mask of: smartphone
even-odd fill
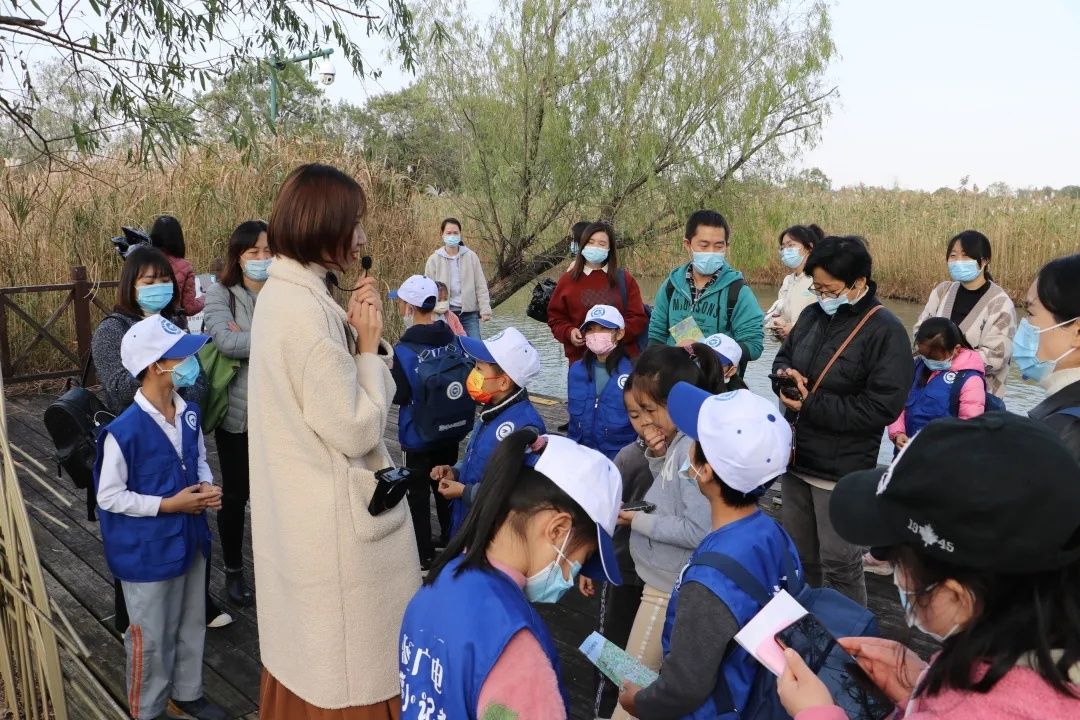
[[[786,375],[771,374],[768,377],[778,389],[780,394],[792,400],[803,400],[802,395],[800,394],[796,380],[793,377]]]
[[[775,635],[776,639],[783,647],[795,650],[828,688],[835,704],[842,708],[849,720],[882,720],[895,712],[896,706],[876,685],[851,655],[847,653],[827,629],[812,614],[808,614]]]
[[[656,510],[656,504],[642,500],[640,501],[632,501],[623,503],[621,509],[625,511],[634,511],[650,513]]]
[[[369,513],[374,516],[380,515],[396,506],[404,497],[408,489],[408,482],[412,475],[412,471],[407,468],[396,468],[390,467],[377,471],[375,475],[377,486],[368,507]]]

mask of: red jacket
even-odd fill
[[[627,297],[627,307],[624,307],[618,284],[612,285],[605,270],[596,270],[588,274],[583,274],[576,282],[568,271],[560,277],[548,306],[548,323],[555,339],[563,344],[566,356],[572,364],[583,357],[586,348],[574,346],[570,341],[570,331],[581,326],[589,309],[596,305],[605,304],[618,308],[624,317],[626,325],[623,343],[632,357],[637,355],[637,337],[646,332],[648,323],[639,287],[631,274],[625,270]]]
[[[197,314],[203,310],[205,303],[205,297],[195,298],[195,273],[192,265],[188,260],[167,255],[171,267],[180,291],[179,304],[186,316],[190,317]]]

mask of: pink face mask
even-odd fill
[[[612,352],[616,348],[617,344],[614,339],[614,334],[607,332],[594,332],[585,336],[586,347],[596,355],[606,355]]]

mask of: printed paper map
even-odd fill
[[[658,679],[658,674],[642,665],[634,658],[598,633],[593,631],[585,640],[579,649],[601,672],[619,686],[626,681],[642,687],[648,686]]]

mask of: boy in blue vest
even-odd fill
[[[413,472],[407,493],[422,569],[427,569],[435,555],[435,543],[432,537],[430,504],[431,490],[438,485],[431,479],[432,468],[456,464],[458,457],[458,445],[473,425],[472,406],[465,396],[464,373],[459,381],[449,377],[452,371],[447,372],[445,390],[434,397],[420,385],[420,359],[423,354],[426,362],[434,362],[436,370],[454,364],[455,371],[466,372],[467,366],[454,360],[465,360],[455,335],[446,322],[437,319],[434,313],[439,290],[434,280],[414,274],[389,296],[396,300],[406,328],[394,350],[392,373],[396,386],[393,403],[399,406],[398,433],[403,455],[403,465]],[[436,491],[435,500],[441,532],[441,548],[449,540],[450,502]],[[446,423],[446,429],[434,440],[426,430],[431,423],[424,424],[422,414]],[[468,408],[468,416],[457,410],[464,401]],[[439,366],[439,357],[447,357],[449,362]],[[418,402],[427,402],[422,408]]]
[[[465,458],[455,466],[441,465],[432,469],[431,478],[439,483],[439,493],[451,501],[451,536],[461,527],[477,492],[489,458],[499,442],[515,431],[528,427],[534,428],[539,434],[546,434],[546,426],[529,399],[526,387],[540,372],[540,361],[538,352],[516,328],[510,327],[485,341],[463,336],[458,338],[465,352],[477,363],[468,378],[467,387],[470,396],[482,407],[465,452]]]
[[[619,701],[638,720],[665,718],[733,718],[742,713],[753,714],[747,703],[757,671],[769,672],[732,640],[737,631],[758,613],[760,608],[728,575],[706,561],[705,553],[718,554],[739,565],[765,588],[773,592],[784,585],[787,566],[802,575],[794,542],[779,525],[760,510],[757,502],[774,479],[785,472],[791,448],[791,429],[773,403],[744,389],[713,396],[683,381],[671,390],[668,406],[673,423],[683,432],[696,440],[683,474],[710,500],[713,528],[694,552],[672,594],[662,639],[665,656],[658,681],[645,688],[625,687]]]
[[[159,315],[153,315],[132,326],[122,338],[121,364],[143,384],[129,407],[98,435],[94,479],[104,551],[111,571],[121,582],[130,620],[125,638],[130,717],[157,718],[167,711],[167,717],[201,720],[224,720],[225,710],[207,701],[202,694],[202,663],[206,618],[204,581],[211,538],[204,510],[221,508],[221,490],[213,485],[202,434],[200,408],[183,400],[175,390],[193,384],[201,369],[194,355],[211,338],[187,333]]]

